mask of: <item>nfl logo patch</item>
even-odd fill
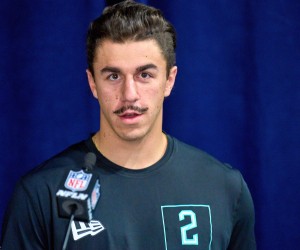
[[[72,169],[69,173],[64,186],[68,189],[74,192],[77,191],[85,191],[87,188],[91,179],[92,175],[93,174],[88,174],[83,171],[84,170],[78,171],[72,171]]]

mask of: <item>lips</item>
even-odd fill
[[[125,119],[131,119],[142,115],[142,113],[134,112],[125,112],[121,114],[118,116]]]
[[[133,118],[142,114],[134,113],[126,113],[119,116],[122,116],[120,117],[127,118]]]

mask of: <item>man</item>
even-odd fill
[[[93,214],[93,220],[89,222],[76,221],[71,223],[71,234],[68,244],[69,249],[129,249],[133,250],[186,249],[222,249],[249,250],[255,249],[253,204],[248,188],[239,172],[219,162],[214,158],[199,150],[187,145],[164,133],[162,128],[163,99],[171,94],[177,71],[175,64],[175,32],[172,26],[157,9],[130,1],[125,2],[106,8],[101,16],[90,25],[87,41],[88,66],[87,75],[90,88],[94,97],[98,99],[100,106],[100,130],[90,138],[71,147],[42,165],[24,177],[19,183],[9,207],[3,229],[3,249],[61,249],[65,238],[69,220],[59,216],[56,199],[56,194],[65,172],[81,169],[84,156],[91,151],[97,156],[94,172],[100,177],[101,195]]]

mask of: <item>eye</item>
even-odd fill
[[[149,73],[145,72],[141,72],[140,75],[140,77],[144,79],[151,78],[151,75]]]
[[[119,75],[116,73],[112,73],[114,74],[111,74],[106,78],[112,81],[115,81],[119,79]]]

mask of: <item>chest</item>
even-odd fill
[[[139,179],[115,178],[101,178],[101,194],[100,199],[94,212],[93,221],[89,223],[77,222],[73,223],[70,245],[78,247],[86,245],[105,246],[103,249],[158,249],[213,249],[214,245],[219,246],[214,249],[225,249],[229,241],[232,228],[231,208],[228,201],[225,201],[221,190],[216,190],[217,186],[205,187],[200,182],[196,185],[187,182],[183,182],[178,179]],[[214,190],[207,191],[207,187]]]

